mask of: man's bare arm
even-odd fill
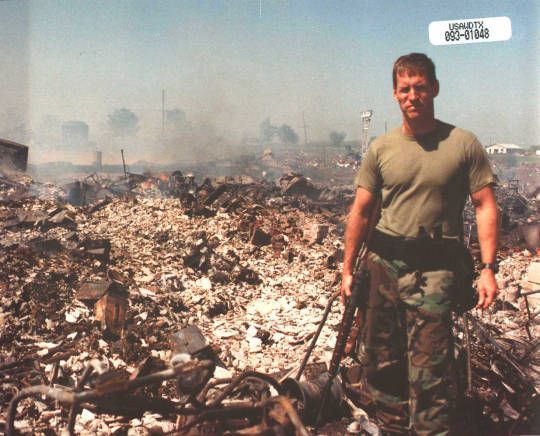
[[[375,202],[375,197],[372,193],[361,187],[357,189],[354,201],[349,214],[345,234],[345,246],[341,287],[341,300],[343,304],[346,298],[350,297],[355,264],[359,251],[364,240],[365,240],[372,209]]]
[[[476,192],[471,195],[471,199],[475,208],[478,232],[478,238],[480,245],[482,263],[495,263],[498,240],[497,207],[493,190],[491,186],[487,186]],[[482,269],[477,285],[479,297],[477,308],[487,308],[494,300],[498,292],[497,285],[493,271],[489,269]]]

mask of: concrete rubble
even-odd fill
[[[72,431],[82,434],[158,434],[183,430],[183,434],[219,434],[226,428],[251,434],[336,434],[350,433],[379,434],[358,376],[358,363],[347,357],[343,378],[348,404],[322,428],[306,420],[297,400],[279,395],[279,382],[297,371],[333,294],[338,288],[344,226],[352,189],[325,189],[298,173],[285,174],[276,184],[247,177],[206,179],[199,183],[179,171],[167,176],[130,175],[114,181],[96,176],[60,188],[51,184],[41,184],[22,174],[0,175],[0,405],[0,431],[8,426],[7,405],[24,387],[48,386],[63,400],[68,391],[110,393],[73,409]],[[486,434],[540,431],[537,414],[540,388],[539,322],[540,298],[538,240],[526,232],[516,236],[516,229],[538,224],[538,202],[503,187],[497,193],[508,220],[503,232],[499,274],[500,299],[488,313],[472,311],[466,316],[470,334],[472,383],[467,398],[475,405],[466,418]],[[70,408],[38,395],[18,403],[14,425],[22,434],[61,432],[68,426]],[[314,378],[324,371],[335,344],[343,307],[333,304],[309,362],[320,363]],[[465,368],[465,332],[463,320],[456,318],[456,355]],[[466,236],[473,252],[478,251],[470,208],[465,217]],[[144,385],[154,373],[162,376],[157,385]],[[221,396],[214,379],[226,380]],[[86,389],[84,372],[94,374]],[[219,406],[236,417],[219,414]]]

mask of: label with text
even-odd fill
[[[507,17],[492,17],[488,18],[481,18],[441,21],[437,21],[429,23],[429,39],[432,45],[437,45],[464,44],[468,43],[489,42],[505,41],[510,39],[512,35],[511,20]]]

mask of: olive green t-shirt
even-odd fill
[[[377,226],[379,230],[391,235],[412,238],[418,237],[421,226],[428,234],[441,225],[443,235],[450,237],[462,237],[462,212],[468,194],[473,193],[490,184],[496,182],[486,152],[475,136],[470,132],[437,120],[437,127],[435,131],[419,139],[404,135],[400,127],[376,139],[371,145],[355,178],[355,185],[366,189],[375,194],[382,194],[381,218]]]

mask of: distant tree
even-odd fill
[[[278,134],[282,142],[290,144],[297,144],[299,138],[295,131],[288,125],[284,124],[278,129]]]
[[[271,118],[266,118],[260,125],[260,131],[259,138],[261,143],[265,143],[270,142],[275,135],[276,135],[278,130],[277,127],[272,125],[270,119]]]
[[[260,142],[264,144],[269,142],[277,135],[282,143],[291,144],[297,144],[299,139],[299,138],[295,131],[288,125],[284,124],[279,127],[276,126],[271,123],[270,118],[266,118],[260,125],[260,132],[259,136]]]
[[[166,111],[166,124],[167,128],[176,131],[182,131],[191,130],[192,126],[190,122],[187,119],[186,114],[183,110],[178,108],[174,108],[174,109]]]
[[[346,136],[346,132],[340,132],[332,131],[329,136],[330,138],[331,144],[335,147],[340,147],[343,142]]]
[[[139,124],[139,119],[135,113],[130,110],[125,108],[117,109],[108,116],[107,124],[113,135],[118,137],[133,136],[136,134],[139,129],[138,122]]]

